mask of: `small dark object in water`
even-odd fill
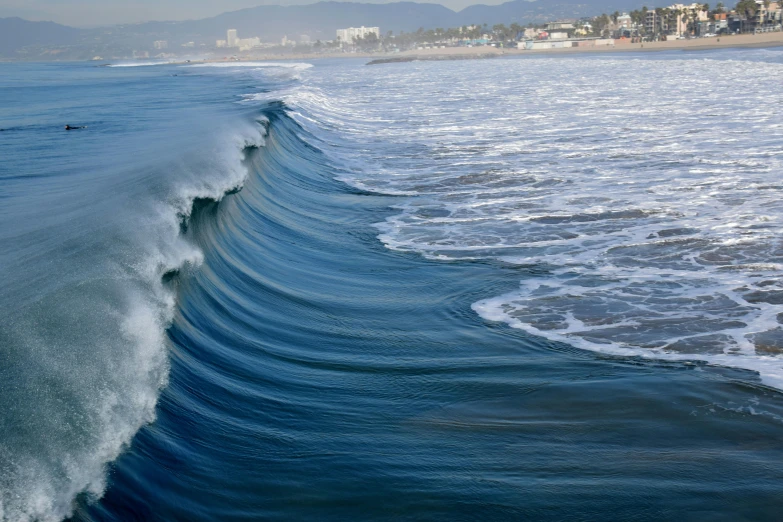
[[[75,130],[84,129],[87,127],[83,126],[79,126],[73,127],[75,126],[66,125],[65,128],[65,130]]]

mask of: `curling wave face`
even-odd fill
[[[0,380],[4,385],[0,403],[0,520],[59,520],[71,514],[73,500],[79,493],[95,500],[106,488],[106,465],[117,457],[142,424],[152,422],[160,388],[167,382],[166,330],[174,313],[175,295],[165,284],[166,274],[201,263],[202,251],[181,237],[181,222],[187,221],[195,198],[221,198],[225,192],[240,186],[247,173],[242,163],[246,148],[263,144],[263,124],[239,112],[227,116],[202,109],[195,118],[188,97],[197,96],[215,79],[191,77],[188,88],[173,81],[171,74],[101,69],[80,65],[56,67],[57,81],[52,82],[52,66],[4,66],[0,82],[6,95],[2,102],[3,126],[8,128],[0,144],[3,206],[0,212],[3,273],[0,306]],[[61,131],[64,122],[88,126],[77,134]]]

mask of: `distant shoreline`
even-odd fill
[[[602,47],[581,47],[527,50],[483,46],[477,47],[456,47],[420,49],[394,53],[329,53],[321,54],[309,53],[285,55],[275,54],[263,54],[244,56],[238,60],[223,59],[205,60],[205,62],[214,63],[237,61],[241,62],[265,60],[306,60],[330,58],[368,58],[372,64],[407,62],[416,60],[429,61],[493,58],[503,56],[522,56],[548,54],[553,55],[594,53],[641,52],[655,52],[675,50],[693,51],[738,48],[758,48],[783,46],[783,32],[752,34],[655,42],[633,43],[619,40],[613,45]]]
[[[235,63],[263,61],[300,61],[341,58],[368,59],[367,65],[389,64],[416,61],[440,61],[482,59],[506,56],[559,55],[594,53],[685,51],[701,51],[725,49],[783,47],[783,31],[766,33],[664,41],[658,42],[630,43],[629,41],[616,40],[614,45],[600,46],[522,50],[514,48],[497,48],[489,46],[469,47],[452,47],[421,49],[392,53],[296,53],[287,54],[273,53],[248,54],[239,58],[215,58],[169,61],[173,65],[180,65],[210,63]],[[106,66],[112,64],[105,62],[98,62],[95,66]],[[0,61],[0,63],[22,63],[17,61]]]

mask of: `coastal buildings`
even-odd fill
[[[539,32],[539,30],[531,27],[532,28],[525,28],[522,34],[521,33],[522,38],[526,40],[529,39],[534,39],[538,36]]]
[[[624,13],[617,18],[616,23],[620,30],[627,29],[632,29],[633,23],[631,16],[626,13]]]
[[[227,32],[227,47],[238,47],[238,34],[236,29],[229,29]]]
[[[780,6],[783,1],[745,0],[743,5],[723,9],[720,5],[707,11],[704,4],[672,4],[667,7],[650,8],[574,19],[559,19],[525,27],[515,23],[506,28],[505,24],[466,26],[443,29],[429,29],[408,33],[382,34],[379,27],[349,27],[340,29],[326,40],[323,32],[307,35],[290,32],[291,39],[271,30],[264,32],[264,43],[260,37],[242,38],[237,29],[218,28],[226,36],[209,44],[196,41],[196,47],[205,47],[221,58],[248,58],[257,49],[272,49],[270,53],[289,54],[293,51],[318,53],[395,52],[413,49],[477,46],[491,46],[497,48],[527,48],[531,44],[518,42],[560,42],[565,47],[580,47],[612,42],[618,46],[679,39],[728,35],[726,34],[774,31],[780,22]],[[160,56],[192,51],[179,40],[162,33],[158,37],[170,40],[156,40],[154,53],[152,47],[153,36],[145,47],[151,55]],[[559,48],[559,44],[536,44],[536,48]],[[168,50],[162,50],[169,43]]]
[[[756,0],[757,7],[753,21],[755,25],[755,28],[771,28],[781,24],[783,21],[783,1],[773,2],[760,0]]]
[[[698,30],[699,34],[720,34],[729,31],[728,20],[728,13],[714,13],[712,19],[706,22],[700,22]]]
[[[779,31],[783,29],[783,1],[756,0],[754,5],[749,2],[745,2],[741,8],[739,3],[736,10],[729,13],[727,23],[729,31],[738,33]]]
[[[647,34],[654,34],[659,26],[659,13],[655,10],[649,10],[644,13],[643,26],[644,24],[644,32]]]
[[[645,8],[631,13],[632,23],[629,30],[618,27],[618,36],[633,36],[649,39],[659,39],[689,37],[695,37],[732,31],[727,20],[738,17],[736,12],[729,13],[724,10],[723,5],[719,3],[711,12],[707,4],[693,3],[688,5],[684,4],[673,4],[666,7],[659,7],[652,9]],[[757,0],[760,7],[763,3],[770,9],[774,9],[775,2],[767,2],[763,0]],[[746,28],[741,28],[737,32],[747,32]],[[752,23],[744,20],[744,26]]]
[[[549,39],[556,40],[563,40],[572,36],[576,29],[573,22],[569,21],[557,21],[546,24],[546,31]]]
[[[589,21],[581,20],[576,24],[576,28],[573,35],[580,37],[585,37],[591,35],[593,32],[593,26]]]
[[[261,47],[261,43],[260,38],[256,37],[252,37],[254,38],[240,39],[237,40],[237,46],[240,52],[247,51],[256,48]]]
[[[365,38],[373,33],[380,40],[380,31],[379,27],[363,27],[358,28],[337,29],[336,33],[337,39],[340,43],[345,43],[352,44],[358,38]]]
[[[647,12],[645,22],[645,32],[649,34],[659,34],[676,36],[693,35],[698,34],[700,25],[710,20],[709,10],[705,9],[705,4],[695,3],[689,5],[679,4],[674,4],[664,8],[660,8]]]
[[[558,40],[530,40],[517,43],[517,49],[531,50],[558,49],[581,47],[601,47],[614,46],[615,39],[593,38],[578,38],[580,39]]]
[[[569,21],[557,21],[546,24],[546,30],[549,32],[569,32],[575,29],[573,22]]]
[[[164,40],[156,40],[153,45],[155,49],[160,50],[169,48],[168,47],[168,41]]]
[[[258,37],[247,38],[243,39],[239,38],[238,31],[235,29],[229,29],[227,32],[227,40],[216,40],[216,48],[237,48],[240,52],[254,49],[262,46],[260,38]]]
[[[679,36],[692,33],[691,28],[700,22],[705,22],[709,20],[709,15],[708,10],[704,9],[704,4],[694,3],[688,6],[681,4],[675,4],[669,7],[669,12],[668,27],[670,32]]]

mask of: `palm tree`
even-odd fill
[[[677,24],[676,27],[676,31],[678,35],[682,35],[681,29],[682,23],[682,22],[685,18],[685,10],[680,8],[673,11],[673,13],[675,16]]]
[[[658,34],[665,34],[669,32],[669,19],[671,15],[670,9],[667,7],[659,7],[654,10],[658,15]]]
[[[685,11],[683,20],[685,24],[688,36],[695,34],[695,24],[696,14],[695,10],[689,10],[691,9]]]
[[[757,6],[755,0],[741,0],[737,3],[736,8],[737,13],[743,15],[747,18],[751,18],[755,17]]]
[[[514,22],[510,26],[511,35],[513,40],[517,40],[518,38],[519,33],[522,32],[522,28],[518,23]]]
[[[682,20],[685,25],[685,31],[688,36],[692,36],[690,35],[693,34],[694,23],[693,25],[694,15],[694,11],[690,9],[684,9],[682,15]]]
[[[505,24],[495,24],[492,29],[493,36],[497,39],[502,41],[505,40],[505,35],[507,30]]]
[[[690,13],[690,20],[689,24],[691,27],[691,34],[695,36],[698,32],[699,26],[699,15],[700,11],[696,10],[692,10]]]
[[[754,20],[757,9],[757,5],[755,0],[740,0],[737,4],[735,9],[739,15],[744,17],[744,20]]]

